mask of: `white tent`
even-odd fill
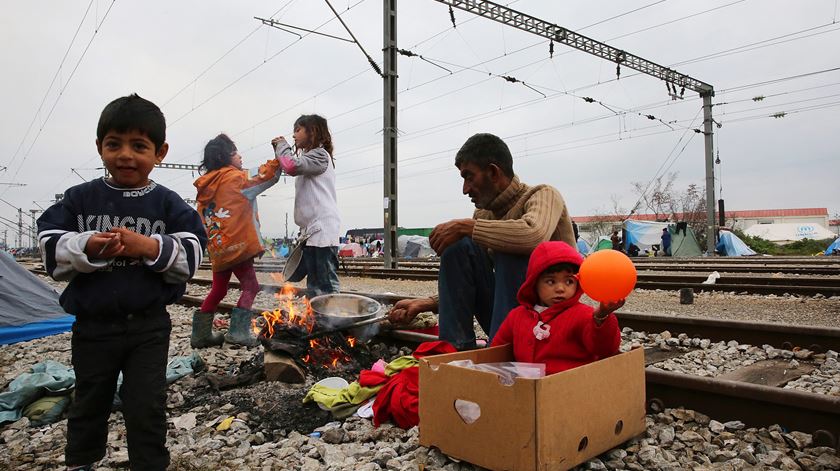
[[[364,249],[359,243],[347,243],[339,246],[339,255],[346,257],[360,257],[367,255]]]
[[[833,239],[837,235],[818,224],[812,223],[776,223],[772,224],[757,224],[748,228],[743,232],[747,235],[755,237],[759,237],[766,240],[779,243],[784,243],[796,241],[804,239]]]
[[[425,258],[432,257],[436,255],[433,249],[431,248],[428,237],[416,235],[402,235],[398,237],[397,243],[399,256],[407,258]]]

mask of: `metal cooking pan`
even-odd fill
[[[340,328],[376,317],[383,312],[383,306],[375,300],[364,296],[353,294],[336,293],[317,296],[310,300],[310,306],[315,314],[316,324],[322,329],[331,329]]]
[[[284,282],[288,282],[297,269],[301,261],[303,254],[303,248],[307,239],[309,238],[309,235],[300,237],[291,251],[287,259],[282,272]],[[297,282],[301,280],[293,280]]]

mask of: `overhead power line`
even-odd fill
[[[61,60],[51,81],[27,129],[10,161],[7,163],[10,165],[15,161],[27,137],[42,109],[52,88],[60,73],[78,34],[90,10],[94,0],[91,0],[88,5]]]
[[[703,94],[710,94],[714,90],[711,85],[694,78],[622,50],[585,36],[565,28],[486,0],[435,0],[437,1],[501,23],[520,29],[585,52],[617,64],[622,65],[681,87]]]
[[[64,84],[59,91],[57,96],[45,119],[42,123],[19,164],[12,178],[16,178],[51,117],[66,89],[67,88],[95,38],[108,15],[116,0],[112,0],[101,20],[97,25],[91,37]]]

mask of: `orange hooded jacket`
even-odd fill
[[[197,209],[205,226],[208,237],[207,250],[209,254],[214,272],[227,270],[246,260],[262,255],[265,250],[261,235],[256,200],[257,195],[274,185],[279,180],[278,169],[280,164],[278,160],[273,159],[260,166],[258,170],[241,170],[231,166],[212,171],[198,178],[193,184],[197,189]]]

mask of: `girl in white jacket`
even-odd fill
[[[294,123],[293,134],[295,151],[282,135],[271,140],[278,158],[285,173],[295,177],[295,191],[294,222],[300,227],[302,236],[306,238],[302,259],[297,269],[287,281],[296,282],[306,277],[308,290],[312,296],[339,292],[339,283],[337,273],[340,217],[338,213],[332,140],[325,118],[314,114],[300,116]]]

